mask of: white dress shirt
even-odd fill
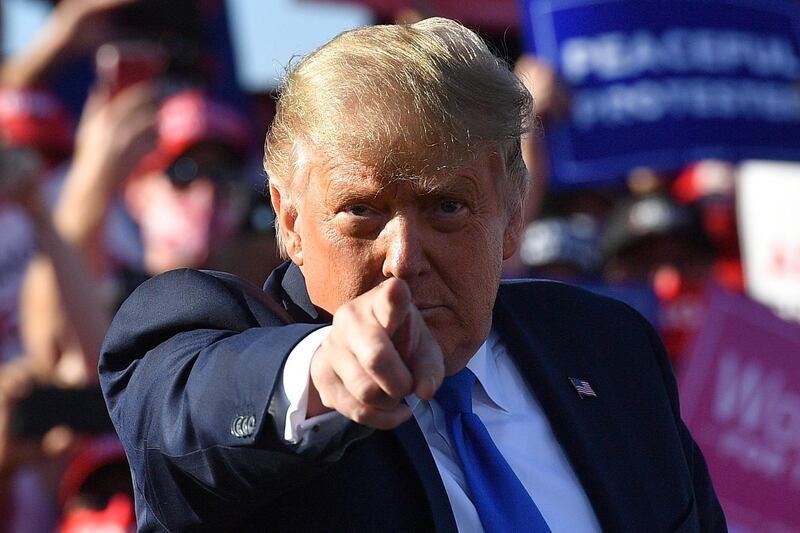
[[[589,501],[538,402],[517,370],[506,350],[494,332],[466,365],[477,377],[473,392],[473,411],[483,422],[496,445],[534,501],[553,532],[587,533],[602,531]],[[288,358],[283,375],[283,392],[273,410],[277,414],[275,422],[287,441],[296,444],[298,451],[321,445],[346,426],[347,419],[335,411],[305,420],[311,357],[329,332],[329,327],[313,332],[296,346]],[[469,491],[455,451],[451,446],[443,412],[436,401],[424,401],[411,394],[406,399],[431,451],[449,499],[460,532],[483,532],[477,512],[469,497]]]

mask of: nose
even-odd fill
[[[425,273],[430,267],[426,254],[424,238],[424,229],[419,222],[412,216],[395,216],[384,227],[380,237],[384,242],[385,252],[382,271],[385,278],[394,277],[400,279],[408,280]]]

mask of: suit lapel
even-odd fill
[[[631,520],[632,516],[647,515],[649,508],[638,473],[631,464],[625,439],[617,417],[604,405],[603,396],[614,392],[602,389],[602,383],[592,383],[598,398],[581,399],[569,380],[569,376],[592,381],[592,376],[587,374],[588,365],[583,359],[586,354],[572,353],[562,345],[556,346],[541,341],[554,335],[536,330],[537,305],[548,305],[526,298],[524,304],[515,305],[511,290],[504,291],[502,285],[494,311],[494,327],[543,409],[557,438],[590,500],[603,529],[609,531],[627,531],[632,523],[641,523],[639,519]]]
[[[433,517],[436,531],[441,533],[457,531],[455,520],[446,491],[427,443],[415,419],[412,418],[394,430],[394,434],[403,447],[423,486],[428,500]]]

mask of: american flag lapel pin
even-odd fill
[[[581,399],[590,398],[597,398],[597,395],[593,389],[588,381],[576,378],[570,377],[569,376],[569,380],[575,389]]]

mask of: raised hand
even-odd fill
[[[571,106],[571,95],[565,83],[551,65],[531,54],[524,54],[517,61],[514,68],[514,72],[534,97],[537,116],[544,122],[547,123],[564,118],[569,115]]]
[[[66,239],[83,247],[95,248],[101,245],[100,235],[108,207],[121,182],[138,166],[142,158],[157,145],[157,100],[155,87],[148,83],[144,82],[128,88],[109,100],[101,93],[96,92],[91,95],[85,106],[76,137],[76,152],[60,198],[55,210],[56,226]]]

